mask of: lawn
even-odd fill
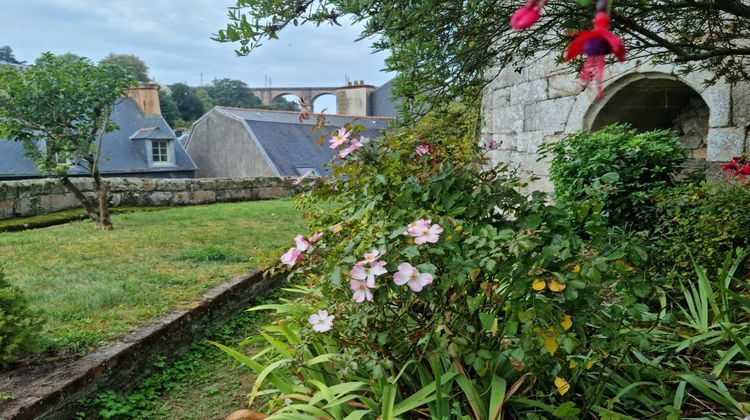
[[[177,308],[189,307],[206,291],[230,278],[258,265],[275,255],[279,248],[289,244],[304,224],[291,199],[271,201],[232,203],[178,208],[154,212],[122,214],[113,217],[115,230],[110,232],[101,231],[86,220],[48,228],[0,234],[0,258],[10,281],[25,291],[33,306],[41,310],[46,318],[44,333],[52,350],[81,353],[107,342]]]

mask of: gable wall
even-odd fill
[[[196,177],[203,178],[225,177],[240,178],[267,177],[277,176],[253,140],[242,122],[212,109],[205,118],[197,123],[193,128],[187,148],[187,151],[198,167]]]

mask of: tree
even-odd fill
[[[170,126],[174,126],[175,122],[180,118],[179,110],[176,103],[169,92],[169,91],[163,88],[159,88],[159,97],[161,114]]]
[[[210,96],[206,87],[199,87],[195,89],[196,94],[200,99],[203,104],[204,110],[209,110],[213,108],[216,104],[215,100]]]
[[[271,109],[279,110],[294,111],[301,111],[298,103],[294,101],[290,101],[282,96],[276,98],[271,105]]]
[[[177,105],[181,118],[186,121],[193,121],[202,116],[205,111],[201,98],[196,94],[194,89],[187,85],[182,83],[177,83],[170,86],[172,97]]]
[[[460,97],[476,96],[484,85],[496,75],[490,69],[511,66],[520,68],[542,54],[561,52],[568,45],[570,32],[590,28],[594,7],[591,0],[555,0],[548,2],[538,23],[527,31],[511,32],[508,22],[511,16],[526,0],[479,0],[470,2],[455,0],[237,0],[237,4],[229,9],[230,23],[213,38],[221,42],[239,42],[238,55],[246,55],[267,39],[276,39],[279,31],[290,25],[296,26],[308,23],[338,25],[341,18],[347,15],[366,26],[360,39],[375,37],[374,49],[391,53],[386,62],[386,70],[398,72],[393,92],[404,99],[404,106],[413,110],[424,109],[422,105],[444,103]],[[750,45],[746,42],[750,31],[750,5],[744,0],[673,0],[610,1],[613,31],[624,39],[630,58],[678,63],[685,72],[704,69],[730,82],[750,78]]]
[[[22,142],[27,156],[33,160],[41,175],[57,177],[79,200],[91,219],[105,229],[112,229],[109,213],[107,191],[99,168],[103,136],[119,127],[109,118],[115,103],[123,97],[126,88],[135,83],[121,67],[108,65],[95,65],[87,59],[56,56],[50,53],[46,53],[36,60],[36,65],[22,71],[9,66],[0,70],[0,130],[0,137]],[[97,193],[98,209],[70,180],[70,169],[76,166],[84,168],[93,179]]]
[[[247,84],[239,80],[235,80],[226,78],[215,79],[206,89],[211,98],[213,99],[216,105],[236,107],[247,108],[255,108],[261,105],[261,100],[251,92]]]
[[[148,75],[149,70],[148,66],[137,56],[128,54],[116,54],[110,53],[105,58],[100,61],[100,64],[118,65],[128,70],[131,75],[140,82],[148,82],[151,80],[149,74]]]
[[[11,47],[7,45],[0,47],[0,62],[4,62],[12,64],[21,65],[25,64],[25,61],[21,61],[17,60]]]
[[[61,54],[54,54],[47,52],[49,53],[44,53],[35,59],[35,65],[39,65],[43,61],[47,55],[51,55],[61,60],[68,62],[75,62],[84,58],[84,57],[78,55],[74,53],[69,52]]]

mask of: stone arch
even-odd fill
[[[287,92],[282,92],[272,96],[269,105],[274,106],[278,100],[283,99],[289,102],[294,102],[298,109],[301,105],[300,101],[304,96],[299,92],[289,91]],[[288,109],[291,110],[293,109]]]
[[[641,131],[656,129],[668,129],[673,131],[679,136],[688,156],[682,173],[686,175],[699,169],[705,169],[708,148],[711,114],[709,103],[701,94],[706,89],[672,74],[657,72],[638,72],[626,74],[610,82],[605,88],[603,98],[599,100],[591,100],[581,117],[578,129],[595,130],[612,123],[618,122],[627,123]],[[587,105],[585,100],[577,105]]]
[[[315,94],[312,99],[311,107],[313,112],[319,113],[323,113],[325,107],[325,114],[338,114],[338,103],[339,99],[337,93],[330,91],[332,92],[320,92]],[[320,98],[324,98],[326,103],[321,106],[315,104]],[[330,100],[331,96],[334,102],[330,103]]]

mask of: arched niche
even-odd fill
[[[605,97],[593,104],[585,118],[584,125],[592,131],[613,123],[626,123],[641,131],[660,129],[672,130],[679,137],[687,155],[683,173],[685,175],[706,167],[706,157],[710,110],[700,93],[684,82],[672,75],[655,73],[627,75],[604,91]]]

